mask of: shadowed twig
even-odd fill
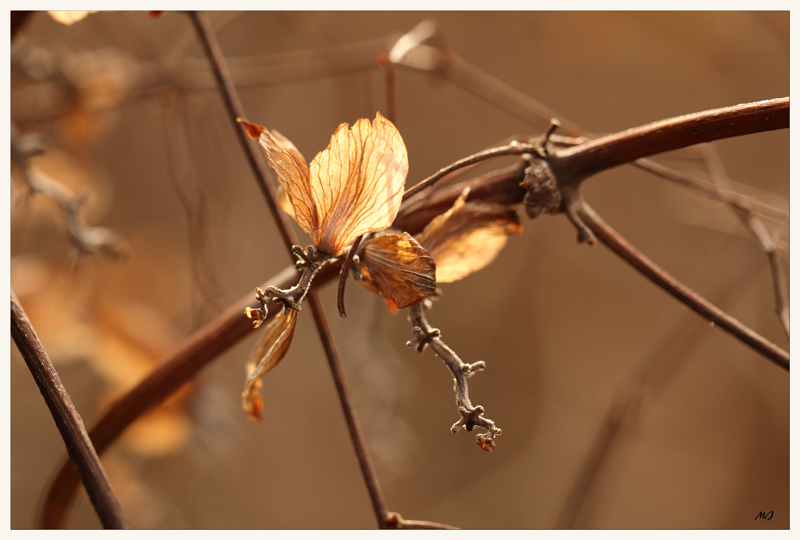
[[[83,422],[59,376],[52,364],[25,312],[12,289],[11,294],[11,334],[45,400],[72,460],[102,523],[105,528],[124,529],[130,528],[127,518],[117,498],[84,426]]]

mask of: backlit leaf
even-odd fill
[[[295,329],[298,311],[290,308],[288,314],[283,310],[268,324],[256,343],[247,363],[246,370],[248,375],[242,396],[243,400],[243,407],[251,420],[262,423],[261,412],[263,408],[263,400],[261,394],[262,376],[276,366],[285,355],[289,348]]]
[[[516,211],[510,207],[493,203],[479,202],[465,202],[469,192],[466,188],[451,209],[433,219],[417,238],[419,242],[436,260],[436,281],[441,284],[458,280],[490,264],[505,245],[509,235],[522,233],[522,226]]]
[[[319,153],[311,162],[311,188],[318,212],[318,226],[311,234],[316,247],[332,255],[337,255],[360,235],[385,229],[393,222],[401,203],[408,166],[407,152],[401,136],[393,124],[378,113],[372,124],[366,119],[359,119],[351,129],[345,124],[340,125],[334,134],[327,149]]]
[[[359,119],[351,129],[347,124],[341,124],[334,134],[328,147],[317,155],[309,166],[294,145],[276,131],[241,120],[251,138],[257,138],[293,209],[294,217],[303,229],[310,234],[315,246],[328,254],[337,256],[360,235],[385,229],[393,222],[401,203],[408,166],[407,152],[401,136],[393,124],[378,113],[375,120]]]
[[[434,260],[409,233],[395,234],[388,233],[368,240],[365,244],[364,253],[358,268],[361,274],[361,283],[370,290],[379,293],[395,304],[397,308],[406,308],[437,292],[435,279],[436,267]]]

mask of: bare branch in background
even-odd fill
[[[83,256],[94,253],[102,253],[116,259],[126,258],[129,249],[121,238],[108,228],[88,226],[80,216],[80,211],[87,201],[87,195],[75,195],[57,181],[44,173],[30,163],[30,158],[44,152],[35,143],[31,137],[15,138],[12,134],[11,151],[12,163],[17,167],[23,180],[30,189],[28,197],[38,194],[43,194],[53,199],[59,206],[64,216],[69,237],[76,251],[76,261],[79,262]]]
[[[742,205],[727,198],[725,194],[730,192],[730,182],[721,159],[713,145],[708,144],[702,146],[709,172],[720,192],[720,196],[725,200],[746,228],[761,246],[767,256],[772,275],[775,304],[775,310],[788,339],[790,335],[789,314],[789,299],[787,283],[780,257],[782,249],[780,241],[768,231],[763,222],[758,216],[750,205]]]

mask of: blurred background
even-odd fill
[[[320,289],[388,507],[408,519],[432,520],[464,528],[787,528],[789,524],[789,375],[653,286],[603,246],[578,245],[574,228],[562,215],[528,220],[492,265],[443,289],[428,318],[465,362],[486,361],[487,370],[470,379],[470,396],[503,431],[493,454],[478,449],[474,432],[449,432],[456,419],[452,378],[439,358],[404,347],[412,335],[405,311],[390,315],[381,299],[354,282],[347,287],[347,320],[337,317],[334,286]],[[89,195],[82,215],[89,224],[111,228],[126,242],[124,262],[95,253],[76,262],[58,207],[41,194],[30,199],[18,174],[11,174],[11,282],[80,413],[89,426],[105,405],[141,380],[172,347],[291,263],[232,130],[187,15],[172,12],[158,18],[141,13],[96,13],[68,27],[39,12],[32,15],[11,44],[11,110],[14,137],[35,136],[45,152],[29,164],[70,190]],[[438,43],[483,72],[548,106],[592,134],[608,133],[687,113],[789,95],[789,13],[505,13],[217,12],[210,16],[250,120],[281,131],[310,159],[325,147],[338,124],[387,113],[385,75],[375,58],[424,19],[438,23]],[[290,353],[263,381],[269,424],[257,426],[240,410],[245,361],[258,331],[218,358],[189,386],[133,426],[103,457],[107,472],[134,528],[374,528],[375,521],[311,316],[302,312]],[[785,350],[789,344],[776,316],[768,259],[728,207],[635,168],[623,166],[587,181],[584,197],[608,223],[664,269]],[[515,135],[538,136],[547,126],[531,123],[442,73],[398,67],[398,126],[409,150],[409,186],[458,159]],[[46,484],[64,454],[63,442],[23,360],[11,344],[11,527],[33,529]],[[789,212],[789,134],[787,130],[715,142],[735,189]],[[686,154],[660,157],[661,162],[707,179],[702,163]],[[79,528],[100,527],[92,507],[82,493],[72,523]],[[788,273],[789,223],[765,222],[786,246],[783,263]],[[514,163],[497,159],[470,175]],[[772,520],[754,519],[761,512],[773,512]]]

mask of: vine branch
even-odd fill
[[[58,374],[51,362],[25,312],[12,289],[11,294],[11,334],[31,373],[48,407],[65,444],[68,453],[77,470],[103,526],[110,529],[131,529],[127,518],[118,500],[85,428],[84,424]]]

